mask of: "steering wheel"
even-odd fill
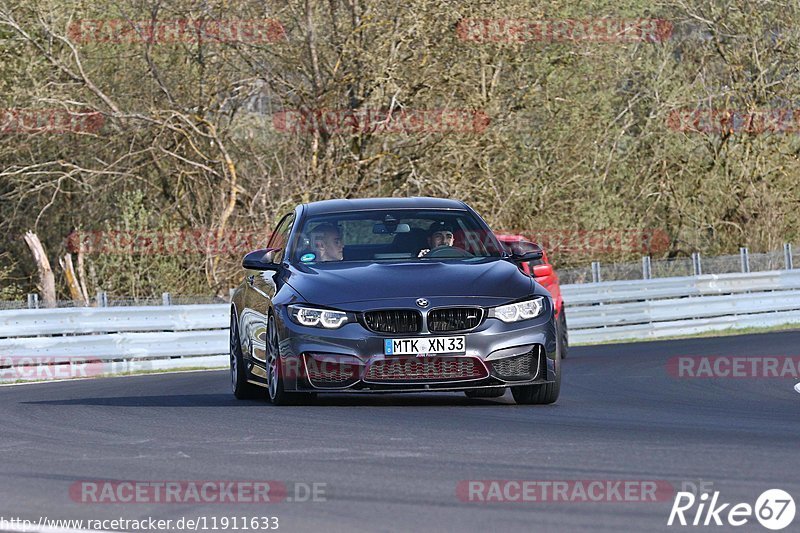
[[[442,246],[432,250],[425,255],[424,258],[461,258],[474,257],[474,255],[460,248],[451,246]]]

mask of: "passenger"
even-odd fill
[[[427,241],[429,247],[420,251],[418,257],[423,257],[429,253],[432,250],[443,247],[452,247],[454,243],[453,227],[442,221],[432,223],[429,228]]]
[[[322,262],[343,260],[343,250],[344,246],[341,234],[338,227],[329,223],[324,223],[315,227],[311,232],[311,242],[317,255],[316,260]]]

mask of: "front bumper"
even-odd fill
[[[285,307],[277,309],[284,388],[288,391],[323,392],[407,392],[460,391],[547,383],[555,380],[556,335],[552,307],[535,319],[509,324],[494,318],[485,318],[477,328],[468,332],[436,333],[422,332],[409,335],[374,333],[359,323],[348,323],[335,331],[301,326],[290,320]],[[384,341],[388,338],[419,337],[440,337],[463,334],[467,343],[464,354],[419,357],[384,355]]]

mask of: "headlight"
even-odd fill
[[[509,323],[535,318],[543,313],[545,308],[544,297],[537,297],[530,300],[512,304],[497,307],[491,310],[489,316],[497,318],[504,322]]]
[[[289,305],[289,314],[293,321],[300,325],[311,327],[317,327],[329,329],[337,329],[349,321],[349,317],[346,312],[323,309],[319,309],[297,305]]]

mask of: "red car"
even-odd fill
[[[553,298],[555,306],[557,333],[557,339],[561,344],[562,359],[567,356],[568,348],[568,332],[564,306],[557,273],[553,267],[549,262],[545,251],[542,249],[542,259],[520,264],[520,268],[528,275],[534,277],[535,281],[549,291]],[[505,245],[515,242],[528,240],[524,236],[507,234],[496,234],[497,238]]]

